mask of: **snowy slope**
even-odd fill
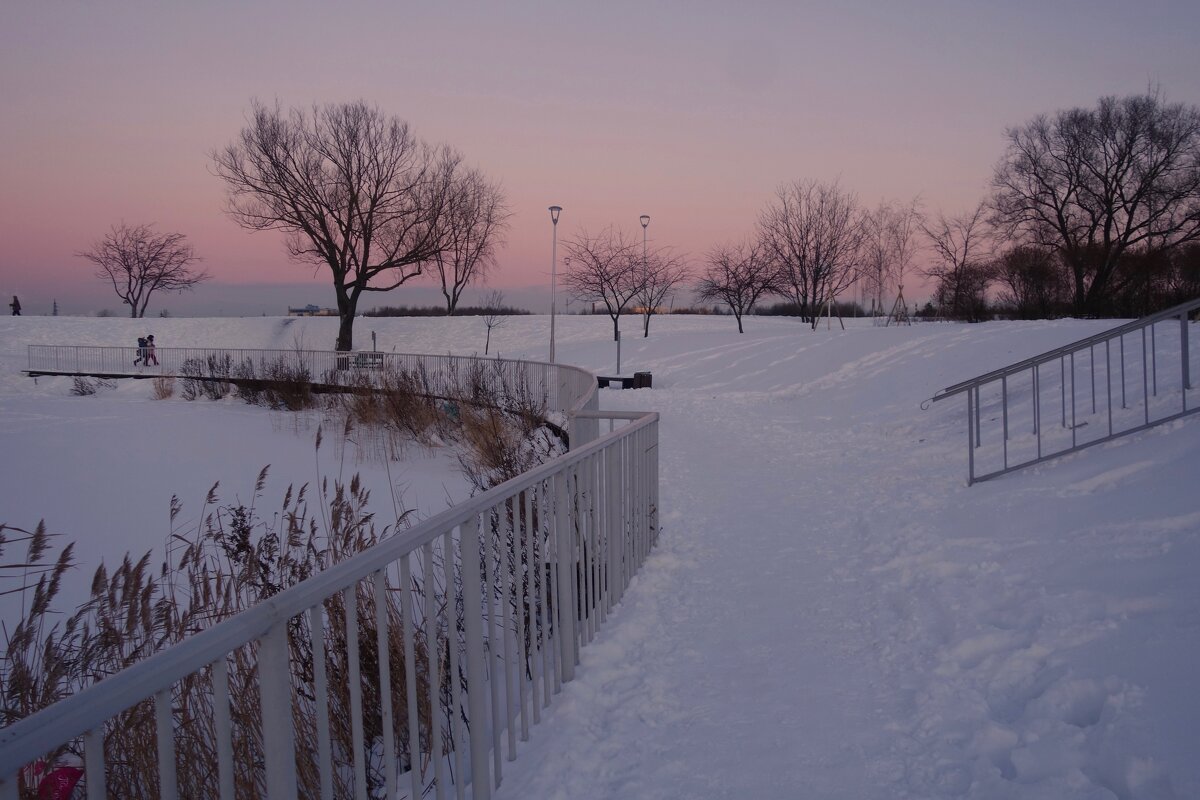
[[[602,407],[660,410],[664,528],[659,547],[518,761],[507,765],[500,797],[1200,798],[1200,697],[1193,678],[1200,650],[1200,506],[1194,491],[1200,420],[1182,421],[974,487],[966,487],[964,412],[955,400],[922,412],[918,405],[940,387],[1107,328],[1105,321],[1014,323],[808,330],[791,320],[751,319],[740,337],[731,319],[685,317],[654,319],[650,340],[625,325],[623,367],[654,372],[654,390],[602,392]],[[104,320],[0,319],[0,441],[4,454],[0,522],[27,523],[49,512],[24,475],[75,475],[81,439],[100,454],[88,473],[87,519],[135,514],[122,480],[126,472],[166,470],[152,459],[172,430],[236,429],[225,445],[228,471],[252,475],[264,462],[312,465],[311,440],[280,429],[269,414],[239,404],[152,403],[145,388],[123,386],[107,397],[68,398],[65,385],[17,377],[25,342],[125,343],[146,328],[165,346],[178,342],[268,347],[327,346],[336,331],[332,320]],[[466,320],[362,320],[357,331],[361,345],[375,328],[381,350],[470,353],[482,345],[483,323]],[[607,373],[616,365],[607,319],[566,317],[558,323],[560,360]],[[546,317],[514,318],[493,332],[493,346],[506,356],[546,357]],[[160,542],[170,493],[202,495],[215,476],[185,469],[170,484],[137,494],[154,512]],[[132,446],[111,430],[136,429],[148,415],[158,429]],[[54,449],[36,444],[57,430]]]

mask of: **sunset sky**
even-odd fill
[[[504,186],[515,216],[493,282],[533,309],[541,300],[529,287],[549,284],[551,228],[547,205],[561,204],[560,237],[613,224],[637,233],[639,214],[650,214],[649,238],[699,257],[713,245],[751,233],[756,216],[780,182],[804,178],[839,181],[865,204],[920,196],[927,210],[959,213],[983,196],[1007,127],[1064,107],[1093,105],[1100,95],[1137,93],[1156,83],[1170,101],[1200,104],[1200,1],[1010,0],[1003,2],[517,2],[495,3],[99,2],[12,0],[0,14],[0,296],[19,294],[28,313],[48,313],[53,298],[70,314],[121,306],[76,254],[118,222],[149,223],[187,235],[214,279],[185,304],[171,296],[151,305],[203,313],[260,313],[237,300],[252,296],[270,314],[290,303],[333,304],[327,276],[288,261],[279,234],[245,232],[223,214],[224,186],[212,173],[208,154],[237,135],[252,97],[292,106],[362,99],[408,121],[422,138],[451,144]],[[427,293],[404,289],[363,303],[433,302]]]

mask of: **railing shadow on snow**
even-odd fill
[[[153,703],[157,748],[157,780],[162,798],[205,796],[231,799],[248,791],[271,798],[296,798],[301,792],[332,799],[334,782],[353,786],[354,797],[368,798],[368,761],[389,797],[398,797],[403,784],[413,799],[430,792],[484,798],[501,782],[503,761],[511,760],[563,683],[572,680],[581,649],[592,641],[654,545],[658,534],[658,414],[598,411],[596,377],[576,367],[512,361],[568,420],[572,450],[387,539],[262,603],[0,731],[0,800],[19,798],[22,767],[69,744],[82,753],[87,798],[106,797],[106,736],[121,713],[140,703]],[[173,696],[185,679],[205,684],[213,713],[202,729],[212,731],[214,760],[204,786],[177,785],[176,739],[193,735],[194,724],[179,718]],[[335,624],[347,633],[340,663],[346,664],[353,739],[352,753],[332,750],[327,710],[332,678],[326,671],[326,631]],[[30,346],[30,371],[103,370],[115,358],[132,363],[132,348],[74,348]],[[261,729],[239,732],[230,712],[230,673],[246,662],[230,659],[235,652],[251,657],[260,695]],[[179,350],[158,349],[162,370],[214,353],[256,359],[288,354],[305,360],[317,375],[348,354],[280,351]],[[456,357],[382,354],[387,362],[413,364],[429,358],[423,369],[434,375]],[[290,655],[296,636],[312,651],[311,682],[301,678]],[[234,736],[258,741],[261,756],[254,764],[235,763]],[[316,759],[319,785],[304,786],[298,781],[297,759]],[[376,642],[362,658],[359,625],[375,628]],[[372,692],[380,707],[363,710],[363,686],[392,687]],[[365,659],[378,675],[362,672]],[[363,725],[368,713],[379,725]]]
[[[1198,412],[1193,377],[1196,373],[1195,324],[1189,320],[1200,308],[1199,298],[940,390],[930,402],[966,394],[968,484],[993,478],[1180,418]]]

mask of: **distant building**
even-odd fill
[[[323,308],[313,304],[310,304],[303,307],[297,308],[288,307],[288,316],[338,316],[337,309]]]

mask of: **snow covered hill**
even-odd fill
[[[518,761],[507,765],[500,797],[579,798],[1177,798],[1200,797],[1200,697],[1194,677],[1200,649],[1200,502],[1196,498],[1200,419],[1177,422],[968,489],[963,412],[955,400],[921,412],[919,404],[943,386],[1108,328],[1106,321],[919,325],[884,329],[850,321],[849,330],[810,330],[791,320],[751,318],[742,336],[729,318],[657,317],[646,340],[631,319],[624,328],[623,371],[652,370],[654,389],[602,392],[601,407],[660,411],[663,530],[658,548]],[[372,463],[346,464],[312,451],[312,430],[293,431],[283,417],[232,402],[151,401],[149,382],[128,382],[96,397],[70,397],[68,379],[33,380],[19,375],[28,343],[129,344],[148,331],[163,345],[328,348],[337,322],[319,319],[118,320],[0,318],[0,521],[28,527],[44,516],[52,529],[88,543],[82,561],[161,544],[170,494],[199,501],[213,481],[244,493],[263,464],[279,465],[278,485],[354,467],[378,482],[379,512],[390,509],[389,482],[406,484],[424,514],[441,509],[457,484],[451,466],[435,454],[415,454],[396,481]],[[380,350],[471,353],[483,345],[483,322],[465,319],[362,319],[356,330],[361,345],[375,329]],[[559,317],[558,358],[607,374],[615,370],[615,349],[604,317]],[[542,359],[547,355],[548,318],[522,316],[493,330],[493,354]]]

